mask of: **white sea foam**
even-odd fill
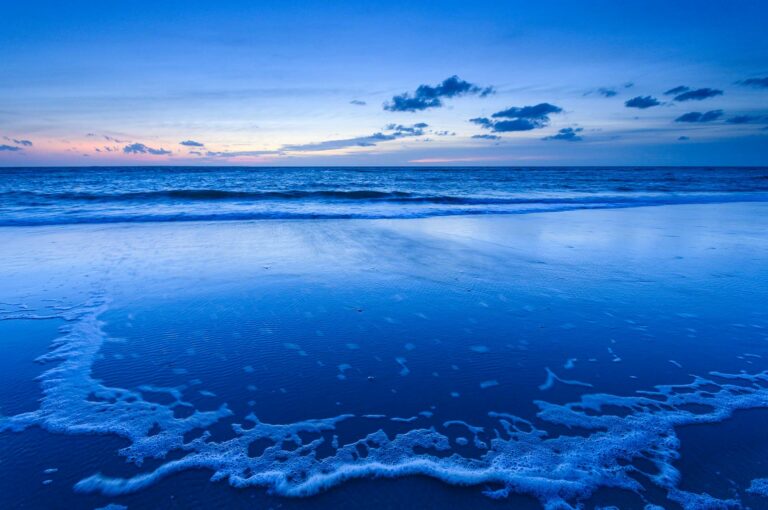
[[[575,380],[571,380],[563,379],[558,376],[550,369],[547,367],[545,368],[547,376],[544,383],[539,386],[539,390],[545,391],[552,388],[555,382],[560,382],[567,385],[588,387],[592,387],[592,384],[579,381]]]
[[[43,360],[54,365],[39,377],[44,393],[39,410],[0,418],[0,431],[20,431],[33,425],[54,432],[74,434],[117,434],[131,443],[119,453],[139,466],[145,458],[163,458],[173,449],[186,454],[131,478],[115,478],[96,473],[76,483],[76,490],[114,496],[141,490],[172,474],[199,468],[211,470],[213,480],[225,480],[234,487],[262,486],[281,496],[309,496],[354,478],[426,475],[450,484],[486,487],[485,494],[498,499],[517,492],[537,497],[547,510],[574,509],[599,488],[616,488],[642,493],[642,483],[654,484],[685,509],[736,507],[737,500],[718,500],[706,494],[695,494],[679,489],[680,474],[674,465],[680,444],[674,429],[688,424],[721,422],[736,410],[768,407],[768,372],[731,374],[713,373],[686,384],[662,386],[632,395],[586,394],[578,401],[561,405],[537,400],[539,420],[559,426],[576,427],[587,433],[579,435],[553,435],[522,418],[506,413],[494,412],[487,415],[495,425],[479,427],[456,419],[426,428],[417,428],[391,437],[381,429],[344,445],[335,434],[330,444],[333,452],[321,455],[319,448],[342,420],[358,419],[348,414],[281,425],[263,423],[253,413],[245,418],[249,426],[233,425],[234,437],[217,443],[208,432],[185,443],[184,434],[194,429],[205,429],[232,414],[225,404],[215,411],[197,411],[185,418],[174,417],[174,407],[188,404],[182,400],[180,388],[145,387],[139,391],[107,387],[91,377],[91,367],[106,337],[99,316],[107,308],[104,302],[95,301],[66,313],[70,321]],[[463,442],[450,437],[456,427],[473,435],[478,455],[466,458],[451,450],[451,445]],[[166,405],[145,401],[141,392],[162,390],[176,400]],[[249,456],[249,444],[268,439],[272,445],[256,456]],[[754,480],[750,492],[763,495],[765,479]],[[420,420],[430,421],[429,415],[422,412]]]

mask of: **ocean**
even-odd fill
[[[30,225],[121,222],[333,218],[403,218],[445,215],[506,214],[596,208],[609,208],[686,203],[714,203],[734,201],[765,201],[768,197],[768,168],[566,167],[542,168],[353,168],[116,167],[112,168],[0,168],[0,225]]]
[[[230,508],[335,509],[372,508],[671,509],[768,508],[768,481],[768,172],[767,168],[61,168],[0,170],[0,497],[4,508]]]

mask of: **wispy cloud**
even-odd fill
[[[396,112],[410,112],[421,111],[430,108],[437,108],[443,106],[442,99],[471,95],[477,95],[484,97],[494,92],[493,87],[482,87],[460,79],[455,75],[446,79],[441,83],[435,86],[425,85],[420,85],[413,94],[407,92],[393,97],[391,101],[387,102],[383,106],[385,110]]]
[[[499,140],[502,138],[501,137],[497,135],[487,134],[477,134],[470,137],[474,139],[495,140]]]
[[[603,87],[597,89],[597,93],[607,98],[615,97],[618,93],[615,89],[611,88]]]
[[[483,117],[470,119],[470,121],[494,132],[504,132],[527,131],[544,127],[549,123],[549,115],[563,112],[562,108],[548,103],[541,103],[533,106],[513,107],[492,114],[491,119]]]
[[[0,152],[6,151],[10,152],[14,152],[22,150],[20,147],[8,145],[0,145]]]
[[[269,155],[278,155],[280,151],[270,150],[245,150],[243,151],[207,151],[205,155],[208,157],[255,157]]]
[[[764,77],[760,78],[750,78],[736,82],[741,85],[753,87],[758,88],[768,88],[768,77]]]
[[[664,92],[664,95],[678,95],[682,93],[686,92],[690,90],[690,87],[684,86],[678,86]]]
[[[367,103],[365,101],[354,99],[356,100],[351,100],[349,103],[353,105],[360,106],[365,106]]]
[[[10,142],[23,147],[29,147],[33,146],[33,142],[29,140],[12,138],[7,136],[3,136],[3,139]]]
[[[291,152],[311,152],[335,150],[353,147],[372,147],[379,143],[407,137],[415,137],[424,135],[424,129],[429,126],[425,123],[418,123],[408,126],[397,124],[390,124],[386,126],[384,130],[370,135],[343,139],[329,140],[314,143],[291,145],[286,145],[282,147],[282,151]]]
[[[584,128],[575,128],[567,127],[559,130],[557,134],[549,136],[542,138],[542,140],[554,140],[569,141],[574,142],[583,140],[583,138],[577,134],[582,132]]]
[[[675,119],[675,122],[696,123],[700,123],[711,122],[716,120],[723,116],[723,110],[711,110],[713,111],[701,112],[690,112],[682,115]]]
[[[638,96],[633,98],[626,101],[625,104],[626,107],[631,108],[646,109],[652,107],[657,106],[661,104],[657,99],[651,96]]]
[[[750,115],[740,115],[729,118],[726,122],[733,124],[746,124],[759,122],[765,118],[760,116]]]
[[[428,124],[421,122],[410,125],[389,124],[381,131],[368,135],[348,138],[327,140],[303,144],[284,145],[278,149],[270,150],[226,151],[208,151],[205,156],[212,157],[246,157],[269,156],[278,156],[293,152],[303,153],[308,152],[320,152],[359,147],[373,147],[380,143],[410,137],[424,136]]]
[[[172,152],[161,148],[158,149],[146,146],[145,144],[139,143],[134,143],[124,147],[123,152],[127,154],[139,154],[162,155],[168,155]]]
[[[189,147],[202,147],[205,145],[202,143],[191,140],[185,140],[178,143],[181,145]]]

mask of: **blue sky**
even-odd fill
[[[0,32],[0,165],[259,164],[270,165],[644,165],[768,165],[768,38],[764,35],[767,1],[584,2],[544,1],[336,2],[332,1],[188,2],[4,2]]]

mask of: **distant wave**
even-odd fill
[[[375,192],[371,191],[347,192],[326,191],[322,192],[237,192],[180,190],[173,192],[156,192],[161,193],[195,193],[218,195],[222,193],[243,196],[266,195],[276,199],[278,194],[296,197],[297,193],[313,196],[348,196],[359,197],[351,200],[363,200],[362,195],[382,197],[377,202],[393,202],[423,204],[410,207],[377,209],[374,205],[355,209],[342,206],[329,209],[325,208],[312,209],[311,204],[303,205],[299,211],[274,203],[268,209],[225,211],[182,204],[175,211],[153,212],[151,207],[133,207],[117,211],[96,209],[91,211],[68,207],[63,211],[38,214],[4,215],[0,220],[0,226],[24,226],[82,224],[172,222],[269,220],[367,219],[398,219],[440,216],[501,214],[521,214],[566,211],[584,209],[608,209],[670,205],[751,202],[768,202],[768,193],[672,194],[637,196],[595,195],[591,196],[571,197],[511,198],[437,196],[419,197],[403,192]],[[147,195],[148,193],[127,194],[106,196],[126,196]],[[426,207],[424,203],[431,203],[435,207]],[[150,196],[158,196],[153,191]]]
[[[26,197],[39,199],[68,201],[72,200],[83,201],[148,201],[168,199],[197,201],[220,200],[256,200],[327,199],[350,200],[397,200],[414,198],[411,193],[395,191],[359,190],[346,191],[334,190],[305,191],[299,190],[273,191],[241,191],[210,189],[173,189],[167,190],[115,193],[68,192],[62,193],[45,193],[33,192],[13,193],[16,198]]]
[[[579,196],[542,197],[462,196],[422,194],[402,191],[356,190],[347,191],[337,190],[242,191],[207,189],[181,189],[118,193],[67,192],[61,193],[25,192],[12,192],[0,193],[0,197],[11,197],[13,201],[22,203],[27,199],[52,201],[114,202],[130,201],[141,202],[161,202],[166,200],[187,201],[278,201],[344,201],[422,203],[469,205],[498,204],[585,204],[610,202],[616,204],[657,200],[656,190],[649,195],[630,195],[625,192],[632,191],[640,194],[648,190],[636,190],[626,187],[620,187],[616,189],[620,194],[607,195],[598,193]],[[690,196],[725,197],[724,191],[706,194],[666,194],[657,198],[674,203],[679,200],[688,200]],[[759,192],[743,191],[752,195],[760,194],[767,196]]]

